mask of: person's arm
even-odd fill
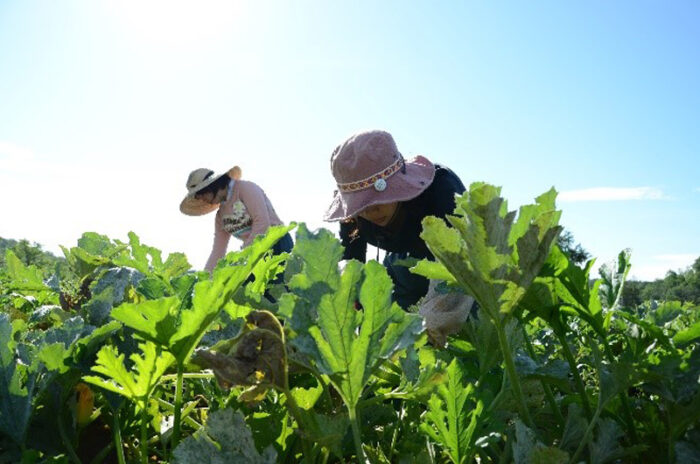
[[[217,212],[215,220],[215,229],[212,250],[205,266],[205,270],[211,272],[219,261],[226,253],[230,236],[223,228],[223,223],[220,214]]]
[[[267,229],[272,225],[272,220],[270,216],[265,195],[262,189],[256,184],[252,182],[243,183],[241,182],[239,196],[252,220],[251,230],[250,234],[244,243],[244,247],[251,243],[256,236],[266,233]]]
[[[358,236],[359,232],[357,223],[354,221],[349,222],[341,222],[340,225],[340,232],[339,232],[341,243],[344,248],[343,259],[356,259],[364,263],[366,259],[366,254],[367,242],[362,237]]]

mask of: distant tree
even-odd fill
[[[644,288],[649,284],[646,282],[633,280],[629,280],[624,283],[621,301],[621,306],[629,308],[634,308],[641,304],[645,300],[642,295]]]
[[[700,304],[700,256],[692,265],[685,270],[679,271],[669,271],[663,279],[656,279],[655,281],[644,283],[641,293],[642,300],[655,300],[666,301],[677,300],[683,302],[690,302],[694,304]]]
[[[591,256],[589,252],[583,248],[580,243],[576,244],[572,233],[565,229],[558,238],[557,243],[559,247],[569,258],[572,261],[578,265],[584,264]]]
[[[43,250],[40,244],[32,243],[25,239],[17,240],[0,238],[0,268],[5,268],[5,258],[6,250],[9,249],[26,265],[33,265],[43,270],[47,277],[54,273],[60,273],[67,268],[67,264],[64,258],[58,257],[47,251]]]

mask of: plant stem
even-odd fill
[[[602,405],[599,405],[594,414],[589,424],[579,445],[574,454],[568,463],[572,464],[576,463],[579,455],[587,444],[590,436],[597,421],[602,410]]]
[[[148,450],[147,435],[148,415],[147,406],[148,402],[146,398],[141,414],[141,420],[140,429],[141,435],[140,442],[141,460],[142,464],[148,464]]]
[[[505,331],[503,323],[499,318],[495,318],[494,323],[498,336],[500,347],[503,355],[507,373],[510,381],[514,396],[520,410],[520,413],[524,422],[528,427],[533,428],[533,423],[523,395],[521,385],[515,367],[515,365]]]
[[[303,418],[301,411],[291,393],[287,385],[285,385],[286,389],[282,392],[285,394],[287,400],[287,404],[289,407],[289,411],[293,417],[299,427],[302,428],[303,422],[302,420]],[[302,447],[304,455],[311,459],[312,453],[312,449],[307,439],[302,436],[301,439]]]
[[[405,414],[405,405],[402,401],[400,409],[398,413],[398,417],[392,435],[388,456],[387,456],[390,462],[395,450],[396,443],[398,438],[399,430],[399,425],[401,424]]]
[[[583,405],[584,411],[588,420],[592,418],[592,412],[585,389],[585,387],[577,367],[575,359],[572,353],[562,327],[559,327],[554,330],[555,334],[559,340],[562,348],[562,352],[570,367],[571,372],[574,378],[575,387],[577,389]]]
[[[179,362],[177,368],[177,374],[174,407],[174,417],[173,432],[171,450],[175,449],[179,442],[180,435],[182,407],[183,379],[184,367],[183,363]]]
[[[565,420],[560,411],[557,405],[551,389],[547,383],[543,380],[540,380],[545,393],[546,398],[554,415],[558,422],[561,428],[563,428],[565,424]],[[536,354],[523,324],[522,330],[527,350],[529,354],[533,360],[536,358]]]
[[[95,456],[90,462],[90,464],[99,464],[105,462],[106,457],[113,448],[115,443],[111,442],[110,442],[98,453]]]
[[[305,423],[303,414],[297,404],[295,399],[291,393],[289,385],[289,369],[285,334],[283,329],[280,325],[280,337],[283,349],[283,388],[282,390],[286,397],[289,410],[300,429],[303,429]],[[307,439],[302,436],[301,439],[303,452],[308,459],[312,459],[312,449]]]
[[[203,425],[198,422],[191,417],[187,415],[183,420],[183,422],[191,427],[196,430],[200,429]],[[169,412],[174,412],[174,405],[160,398],[155,398],[155,401],[165,410]]]
[[[349,418],[351,425],[354,440],[355,444],[357,457],[357,461],[364,464],[366,460],[362,446],[361,434],[359,424],[359,418],[357,415],[356,406],[351,406],[353,407],[348,407]]]
[[[121,431],[120,424],[118,416],[118,410],[113,412],[113,435],[115,448],[119,464],[126,464],[123,448],[121,435]]]
[[[216,377],[213,373],[205,372],[193,372],[191,373],[183,373],[182,378],[185,379],[212,379]],[[175,380],[178,378],[177,374],[170,374],[161,376],[161,382],[167,382]]]
[[[623,412],[632,443],[634,444],[638,443],[638,439],[630,406],[628,398],[625,392],[621,391],[618,395],[621,401]],[[603,343],[605,353],[611,363],[616,363],[616,360],[605,337]]]
[[[503,372],[501,380],[501,385],[499,390],[497,394],[496,394],[488,407],[489,412],[496,410],[499,406],[507,386],[507,376],[505,372]]]
[[[65,427],[63,421],[63,414],[59,412],[57,415],[57,423],[59,434],[68,454],[71,460],[77,464],[81,464],[81,461],[75,452],[75,451],[66,432]]]

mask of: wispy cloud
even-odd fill
[[[32,150],[9,142],[0,140],[0,167],[6,169],[10,167],[14,167],[22,164],[23,163],[32,162],[34,158],[34,154]]]
[[[687,269],[697,258],[699,254],[689,253],[681,254],[665,254],[652,256],[650,260],[637,266],[633,264],[630,274],[630,278],[638,280],[647,281],[663,278],[669,270],[677,271]]]
[[[660,200],[669,198],[660,189],[652,187],[633,187],[629,188],[611,187],[597,187],[593,188],[567,191],[561,192],[558,196],[559,200],[565,202],[604,201],[618,201],[641,200]]]

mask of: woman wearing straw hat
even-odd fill
[[[265,233],[270,226],[282,224],[264,191],[256,183],[241,179],[241,169],[236,165],[227,172],[216,174],[211,169],[202,168],[192,171],[188,177],[186,185],[188,193],[180,205],[180,211],[186,215],[197,216],[206,214],[216,210],[213,246],[205,267],[209,271],[213,270],[217,263],[226,253],[230,237],[233,236],[243,241],[243,247],[249,245],[257,235]],[[291,251],[293,244],[290,234],[286,234],[273,248],[273,253],[278,254]]]
[[[384,263],[394,283],[394,300],[405,309],[416,303],[431,290],[431,294],[422,300],[420,312],[425,318],[430,333],[431,325],[435,335],[445,335],[464,322],[473,301],[470,297],[455,306],[454,300],[446,307],[449,298],[436,297],[428,279],[411,273],[406,267],[393,264],[399,259],[411,258],[422,259],[435,259],[420,236],[422,219],[430,215],[444,218],[448,214],[452,214],[455,207],[455,194],[463,193],[465,188],[458,176],[448,168],[434,164],[422,155],[406,161],[399,151],[392,136],[384,131],[374,130],[355,134],[336,147],[331,156],[331,170],[338,186],[333,201],[324,218],[327,221],[340,221],[340,238],[345,249],[343,258],[365,261],[367,243],[387,251]]]

